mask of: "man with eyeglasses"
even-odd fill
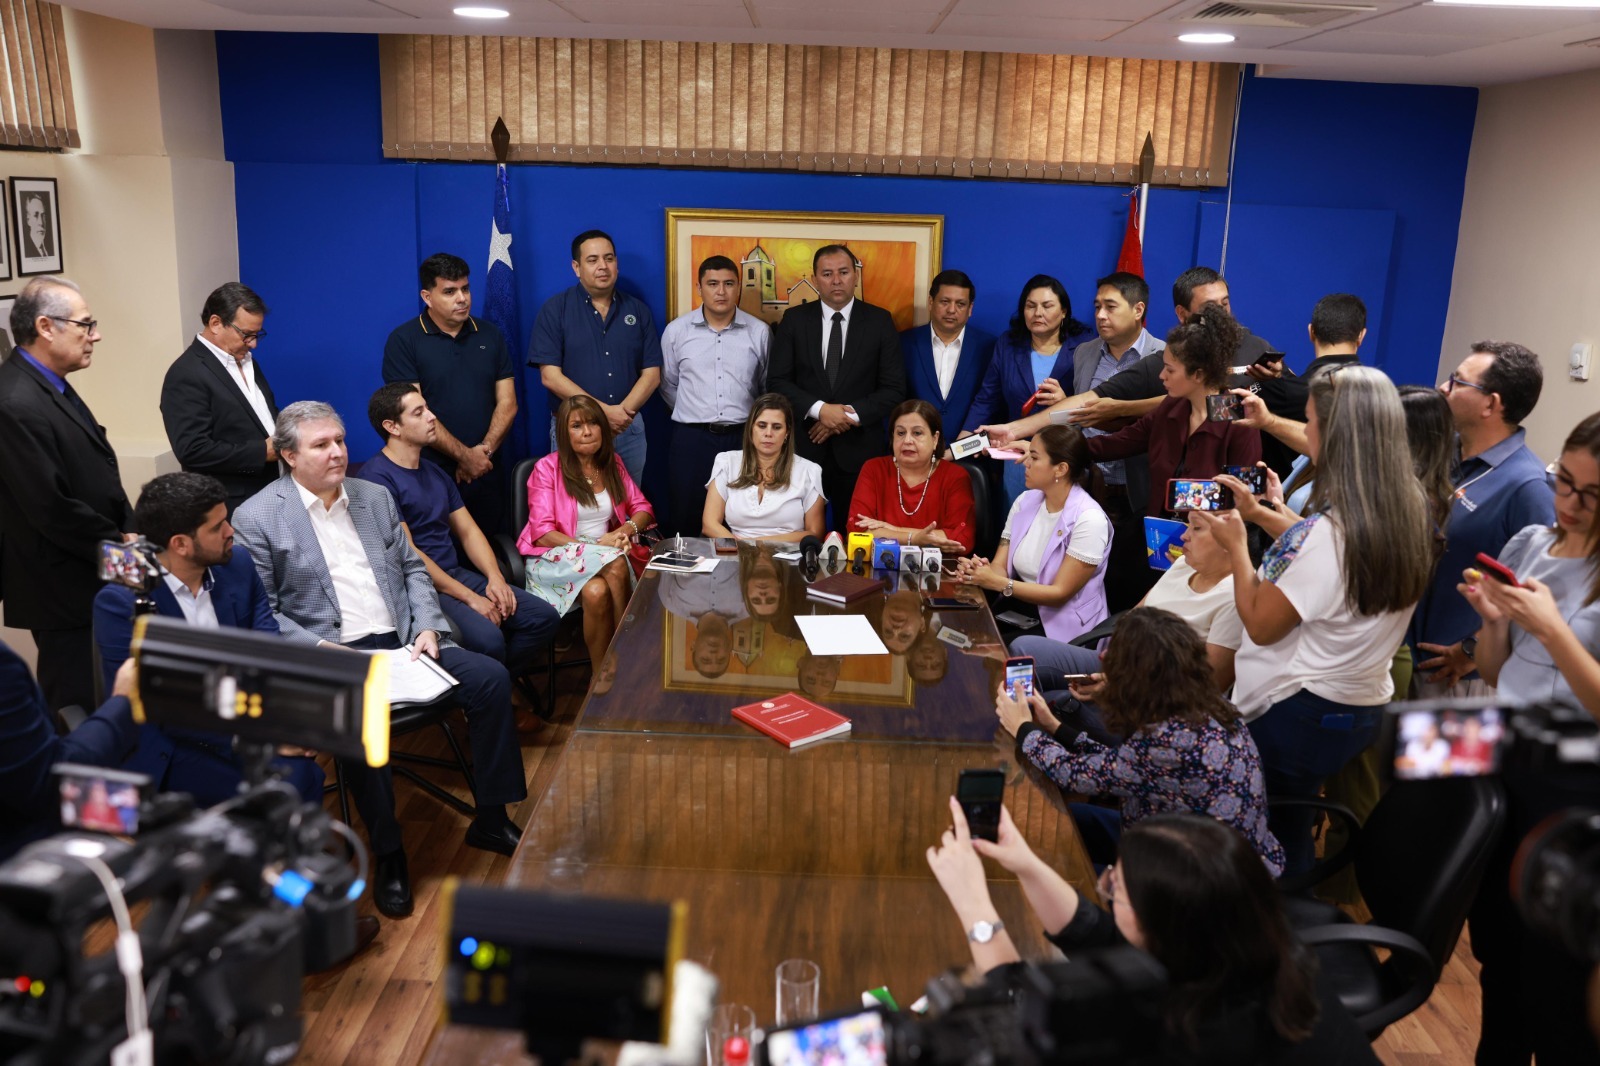
[[[1416,608],[1407,639],[1416,654],[1418,690],[1422,697],[1484,694],[1488,688],[1476,674],[1474,634],[1480,625],[1476,611],[1457,590],[1461,574],[1480,551],[1496,558],[1513,535],[1529,525],[1553,525],[1555,518],[1553,493],[1543,464],[1526,445],[1522,424],[1536,405],[1543,385],[1540,359],[1526,347],[1510,342],[1480,341],[1440,387],[1449,404],[1458,434],[1458,456],[1451,475],[1455,488],[1446,534],[1446,545],[1430,589]]]
[[[170,445],[184,471],[207,474],[222,482],[227,494],[227,511],[230,517],[241,503],[280,477],[278,458],[271,438],[278,408],[271,388],[253,354],[266,332],[263,327],[268,308],[256,293],[240,282],[227,282],[210,294],[201,311],[202,331],[170,367],[162,385],[160,407]]]
[[[29,281],[13,304],[9,326],[18,347],[0,367],[0,532],[0,592],[3,596],[5,625],[30,630],[38,650],[37,676],[51,711],[68,706],[93,707],[92,604],[99,587],[98,559],[101,540],[121,540],[132,527],[132,510],[122,487],[116,453],[86,403],[68,382],[69,376],[89,367],[100,332],[78,285],[64,278],[42,277]]]

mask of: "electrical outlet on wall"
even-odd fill
[[[1585,381],[1589,379],[1593,345],[1581,342],[1573,345],[1570,351],[1569,360],[1569,378],[1576,381]]]

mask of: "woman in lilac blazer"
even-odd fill
[[[528,480],[529,516],[517,544],[526,561],[526,590],[552,604],[564,615],[581,599],[585,640],[592,663],[600,663],[625,610],[632,580],[627,556],[636,536],[655,523],[652,509],[614,451],[612,430],[598,402],[585,394],[564,399],[555,415],[557,451],[538,460]]]

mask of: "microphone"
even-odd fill
[[[901,569],[913,573],[919,573],[923,568],[924,549],[914,545],[905,545],[900,548],[901,556]]]
[[[842,559],[845,552],[845,542],[838,531],[830,531],[822,543],[822,552],[829,564],[838,564]]]
[[[814,580],[819,568],[819,559],[822,548],[822,541],[813,535],[808,534],[800,540],[799,545],[802,566],[805,576],[808,581]]]
[[[874,538],[872,546],[875,568],[888,571],[898,571],[901,567],[901,547],[898,541],[890,538]]]

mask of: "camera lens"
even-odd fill
[[[1571,809],[1553,815],[1528,834],[1519,847],[1512,868],[1512,892],[1524,920],[1530,928],[1592,962],[1600,963],[1600,810]]]

